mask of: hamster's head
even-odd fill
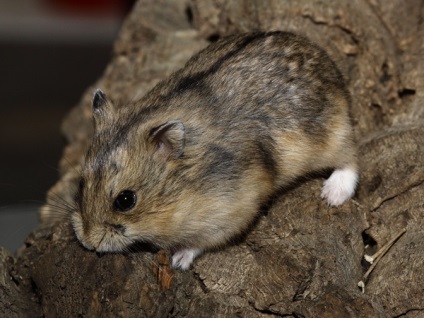
[[[123,108],[115,109],[102,91],[96,90],[93,100],[94,136],[83,166],[76,201],[78,207],[72,216],[72,224],[78,239],[86,248],[100,252],[123,252],[132,244],[139,241],[152,242],[161,247],[167,248],[175,244],[172,240],[175,223],[172,218],[178,194],[176,177],[168,177],[171,173],[175,174],[184,146],[184,126],[181,121],[171,120],[146,128],[131,110]]]

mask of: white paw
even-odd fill
[[[198,249],[184,249],[178,251],[173,254],[172,259],[172,267],[175,268],[179,268],[183,270],[185,270],[189,269],[192,263],[196,257],[200,254],[201,254],[202,250]]]
[[[324,183],[321,194],[321,197],[326,199],[329,204],[333,206],[340,205],[353,196],[355,191],[358,180],[358,175],[356,171],[350,168],[346,168],[344,169],[338,169],[334,171],[331,175]]]

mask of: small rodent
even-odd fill
[[[195,258],[204,251],[221,246],[248,228],[261,206],[279,189],[308,173],[330,168],[336,169],[324,183],[321,195],[331,205],[340,205],[354,194],[358,178],[356,149],[353,139],[349,113],[350,98],[340,71],[324,51],[301,36],[279,31],[263,33],[249,33],[230,36],[217,41],[190,59],[184,67],[157,85],[142,98],[120,107],[114,107],[101,90],[95,92],[93,100],[94,136],[83,165],[79,189],[76,199],[79,207],[71,219],[78,239],[86,248],[100,252],[119,252],[138,241],[152,242],[155,246],[173,251],[172,267],[188,269]]]

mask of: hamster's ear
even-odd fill
[[[113,105],[111,103],[108,99],[105,93],[101,89],[97,89],[94,94],[92,101],[93,116],[96,130],[101,128],[112,120],[114,111]]]
[[[150,135],[151,141],[155,146],[159,155],[166,159],[170,158],[177,159],[183,154],[185,141],[185,128],[182,122],[177,120],[172,120],[174,121],[169,121],[159,126],[154,128],[150,131]]]

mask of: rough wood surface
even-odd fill
[[[109,65],[98,82],[87,90],[80,102],[63,122],[63,132],[68,141],[60,166],[61,178],[48,194],[47,203],[41,210],[42,227],[31,234],[16,258],[0,249],[0,317],[36,316],[57,317],[325,317],[424,317],[424,293],[421,280],[424,275],[424,83],[424,22],[424,3],[420,0],[267,1],[185,0],[172,1],[145,0],[137,3],[121,30]],[[78,244],[62,209],[57,207],[72,199],[80,165],[92,132],[90,101],[94,87],[102,87],[113,100],[121,101],[145,94],[155,83],[183,65],[188,58],[216,38],[235,32],[276,29],[290,31],[306,35],[328,51],[343,72],[353,97],[352,117],[360,150],[361,179],[356,198],[340,207],[330,209],[319,197],[322,179],[310,179],[284,192],[274,200],[268,211],[259,214],[257,222],[241,241],[219,251],[207,254],[196,260],[193,269],[187,272],[171,271],[166,253],[147,251],[126,255],[99,255],[85,250]],[[407,230],[379,261],[369,276],[363,293],[357,286],[367,268],[362,261],[364,254],[372,255],[403,229]]]

